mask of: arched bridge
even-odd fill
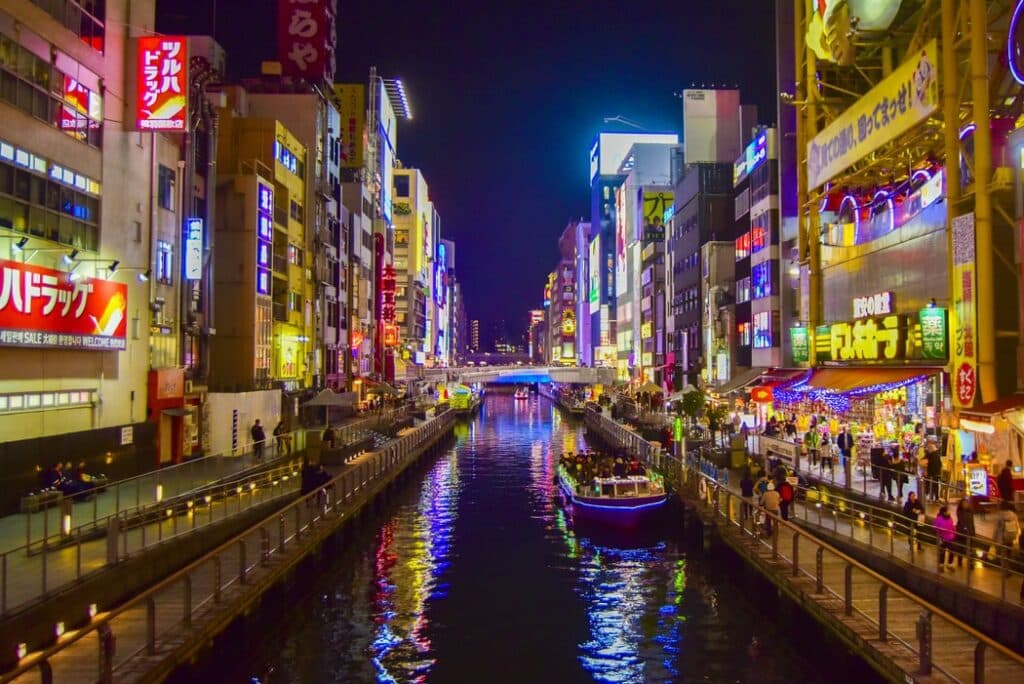
[[[596,384],[613,385],[615,380],[615,370],[611,368],[581,368],[575,367],[517,366],[496,366],[426,369],[423,374],[423,379],[439,381],[445,379],[466,384],[476,383],[491,384],[568,383],[575,384]]]

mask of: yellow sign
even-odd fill
[[[341,153],[340,166],[348,168],[361,168],[364,163],[364,152],[366,132],[366,115],[365,90],[363,84],[334,84],[334,103],[340,114],[340,125]]]
[[[977,393],[977,358],[976,351],[977,337],[976,291],[977,281],[975,255],[976,244],[974,217],[973,212],[952,218],[953,266],[953,305],[950,311],[950,328],[952,332],[952,344],[953,396],[955,405],[959,408],[969,408],[974,406]]]
[[[812,139],[807,146],[808,187],[813,189],[828,181],[858,161],[927,118],[938,106],[938,72],[937,41],[933,39],[919,52],[914,54]]]
[[[647,339],[652,337],[652,322],[646,322],[641,324],[640,330],[642,339]]]

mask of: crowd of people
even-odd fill
[[[40,487],[42,491],[53,489],[58,490],[65,496],[72,496],[93,490],[96,486],[98,481],[96,477],[86,472],[85,462],[83,461],[73,470],[70,462],[65,464],[58,462],[40,471],[39,476]]]
[[[578,482],[589,482],[596,478],[624,477],[634,475],[644,476],[646,471],[635,454],[627,457],[624,452],[616,452],[613,456],[592,451],[568,452],[560,456],[560,462]]]

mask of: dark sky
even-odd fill
[[[398,153],[405,166],[423,169],[441,218],[444,237],[456,240],[457,271],[465,289],[468,318],[480,318],[486,330],[495,319],[506,318],[511,334],[525,328],[526,311],[541,304],[543,282],[557,260],[556,239],[571,218],[589,215],[589,148],[598,130],[630,130],[601,120],[619,114],[657,132],[681,130],[681,101],[673,93],[695,83],[739,85],[745,102],[759,105],[763,124],[775,121],[773,0],[650,0],[635,5],[621,0],[506,0],[373,2],[338,0],[338,81],[366,82],[369,66],[376,65],[381,76],[403,78],[415,119],[399,123]],[[276,58],[275,34],[276,0],[216,0],[216,37],[227,51],[231,78],[258,74],[260,60]],[[167,33],[210,33],[215,0],[158,0],[158,29]]]

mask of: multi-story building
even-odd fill
[[[576,221],[569,223],[563,231],[558,241],[560,259],[556,267],[551,299],[551,312],[553,345],[551,359],[553,364],[572,366],[577,365],[576,344],[576,300],[577,294],[576,271]]]
[[[591,308],[595,303],[599,303],[599,292],[594,290],[590,272],[590,249],[593,241],[590,222],[581,220],[576,223],[575,242],[575,254],[576,282],[578,286],[578,295],[576,301],[576,346],[578,363],[584,366],[593,366],[593,347],[591,333]],[[600,272],[599,267],[596,274],[599,278]]]
[[[154,35],[154,2],[111,0],[104,3],[4,3],[0,11],[0,244],[2,251],[0,321],[0,426],[9,473],[24,472],[32,482],[7,481],[6,491],[16,495],[34,486],[34,466],[65,459],[86,460],[87,467],[120,477],[182,455],[181,443],[158,452],[155,436],[159,420],[147,421],[151,393],[181,405],[185,390],[179,348],[181,337],[177,292],[165,291],[171,340],[151,352],[152,282],[159,273],[176,283],[183,276],[177,254],[156,254],[162,226],[181,225],[178,133],[154,127],[155,117],[137,117],[137,98],[162,102],[171,98],[137,79],[138,36]],[[171,60],[175,68],[184,66],[185,39],[170,37],[156,43],[153,60]],[[173,126],[184,126],[184,99],[174,101]],[[184,70],[169,80],[185,95],[190,82]],[[160,382],[147,376],[151,361],[167,372]],[[181,247],[177,235],[166,244]]]
[[[433,220],[433,207],[429,199],[429,189],[423,173],[417,169],[398,168],[394,170],[394,225],[395,247],[394,267],[397,280],[395,295],[396,319],[399,330],[400,356],[412,364],[425,365],[427,351],[434,351],[428,345],[428,311],[427,302],[430,295],[430,271],[433,261],[429,252],[431,227]]]
[[[469,321],[469,328],[468,347],[471,352],[480,352],[480,323],[479,319],[473,319]]]
[[[673,133],[603,132],[597,135],[590,151],[591,217],[591,233],[597,245],[590,244],[588,256],[593,252],[597,258],[589,258],[588,272],[597,274],[597,302],[589,302],[591,357],[594,365],[615,366],[617,362],[616,296],[618,287],[617,279],[619,258],[625,259],[625,245],[617,245],[617,227],[619,220],[617,214],[616,191],[624,179],[620,166],[634,143],[678,143],[678,135]],[[599,261],[599,268],[595,268],[594,261]]]
[[[307,150],[308,163],[305,168],[305,190],[306,242],[300,246],[306,253],[306,267],[311,272],[314,285],[312,304],[313,337],[310,341],[312,386],[339,389],[345,385],[344,357],[348,350],[348,334],[345,311],[347,300],[347,244],[343,244],[340,220],[340,115],[334,103],[310,83],[281,76],[279,63],[264,63],[264,77],[244,80],[249,115],[276,119],[281,122]]]
[[[221,111],[218,165],[222,182],[218,194],[218,237],[222,237],[215,255],[219,330],[213,345],[213,374],[210,385],[228,391],[280,388],[286,396],[313,385],[313,284],[307,248],[306,177],[307,149],[279,120],[245,115],[245,91],[239,88],[228,89],[231,107]]]

